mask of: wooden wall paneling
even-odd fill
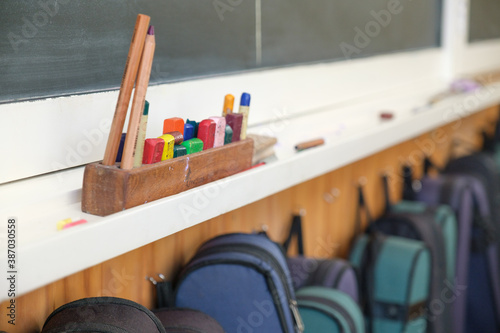
[[[351,239],[354,231],[353,222],[355,218],[355,209],[357,201],[353,201],[356,197],[356,189],[353,183],[352,168],[348,165],[334,171],[325,176],[331,185],[328,188],[331,194],[332,189],[338,189],[338,195],[331,204],[328,205],[327,210],[328,211],[326,225],[327,223],[327,235],[331,235],[333,241],[337,245],[332,257],[347,257]]]
[[[299,213],[302,209],[303,215],[302,217],[304,233],[304,250],[307,255],[311,255],[316,252],[316,249],[318,245],[319,239],[325,235],[325,213],[324,208],[326,204],[323,199],[323,195],[326,190],[326,184],[324,180],[325,177],[318,177],[301,184],[292,188],[292,202],[294,213]],[[288,230],[290,226],[291,216],[286,224],[285,230]],[[294,245],[294,250],[296,249],[296,245]]]

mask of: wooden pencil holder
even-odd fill
[[[95,215],[104,216],[188,190],[204,184],[224,178],[250,168],[252,164],[253,148],[253,140],[246,139],[216,148],[212,148],[204,151],[124,171],[117,166],[106,166],[98,162],[87,165],[84,174],[82,193],[82,211]]]

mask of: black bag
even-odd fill
[[[129,300],[112,297],[96,297],[94,298],[85,298],[63,305],[52,312],[46,320],[41,333],[79,332],[126,333],[167,333],[160,321],[150,310],[139,304]]]

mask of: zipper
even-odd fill
[[[329,299],[318,297],[312,296],[308,296],[302,295],[304,296],[298,296],[298,301],[306,301],[313,302],[321,304],[326,305],[335,310],[346,320],[349,327],[350,332],[357,333],[355,321],[349,312],[343,307],[338,303]],[[343,333],[343,329],[340,324],[339,320],[319,307],[315,307],[314,305],[310,304],[305,305],[304,303],[299,306],[312,308],[318,310],[325,313],[339,323],[339,326]]]
[[[288,281],[285,278],[285,272],[281,265],[275,257],[259,247],[251,244],[239,243],[229,243],[214,246],[204,250],[202,250],[191,260],[193,261],[208,255],[231,251],[249,254],[257,257],[268,263],[278,274],[284,288],[288,301],[288,306],[292,313],[296,328],[299,332],[303,332],[304,326],[298,310],[297,304],[289,287]],[[226,263],[231,262],[247,266],[254,268],[265,275],[268,282],[273,287],[273,290],[277,290],[276,286],[269,272],[264,270],[259,267],[244,261],[240,261],[227,259],[220,259],[218,263]],[[280,298],[276,293],[271,293],[275,304],[277,304],[279,318],[286,333],[288,331],[285,316]],[[191,272],[198,268],[212,264],[217,260],[197,264],[191,267],[182,275],[186,276]]]

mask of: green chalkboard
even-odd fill
[[[496,0],[471,0],[470,3],[469,36],[469,42],[475,42],[500,38],[500,1]]]
[[[335,61],[401,51],[434,47],[439,46],[440,0],[271,0],[71,0],[0,0],[0,103],[117,89],[120,84],[137,13],[149,14],[155,28],[157,45],[150,84],[157,84],[223,74],[322,61]]]

